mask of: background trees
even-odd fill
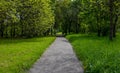
[[[19,0],[21,1],[15,0],[4,0],[6,1],[0,0],[0,28],[1,26],[0,32],[0,36],[3,37],[31,37],[43,35],[47,34],[53,25],[54,23],[54,15],[51,5],[51,1],[49,0]]]
[[[120,4],[119,0],[36,0],[19,0],[21,1],[15,0],[6,0],[2,1],[2,0],[0,2],[0,37],[31,37],[51,34],[61,31],[63,34],[78,33],[95,33],[99,36],[104,36],[109,35],[111,40],[112,40],[113,37],[116,37],[116,32],[119,26],[120,10]]]
[[[57,17],[56,16],[56,21],[60,20],[55,25],[58,23],[63,25],[61,25],[62,32],[66,34],[71,33],[95,33],[99,36],[104,36],[109,35],[111,40],[112,40],[112,38],[116,36],[116,31],[119,23],[117,23],[119,19],[119,14],[120,2],[117,0],[57,0],[56,3],[57,4],[56,9],[56,13],[55,13]]]

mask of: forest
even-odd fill
[[[51,29],[53,25],[55,20],[54,19],[54,11],[52,9],[52,5],[50,0],[1,0],[0,3],[0,32],[1,38],[3,37],[8,38],[25,37],[33,37],[37,36],[44,35]]]
[[[58,34],[65,36],[70,42],[74,48],[74,50],[79,60],[83,61],[83,62],[85,73],[119,73],[120,71],[119,69],[120,65],[119,60],[120,62],[119,56],[120,58],[120,48],[119,44],[120,38],[120,0],[0,0],[0,73],[23,73],[30,68],[33,63],[41,56],[47,47],[54,41],[56,37],[54,37]],[[29,54],[26,52],[25,51],[29,51]],[[41,48],[41,50],[39,49],[37,48]],[[114,61],[112,60],[117,59]],[[38,45],[41,44],[40,46]],[[17,58],[20,57],[19,59]]]
[[[21,0],[1,0],[0,3],[0,37],[3,38],[7,38],[26,37],[32,37],[49,35],[53,35],[57,33],[57,32],[61,32],[66,35],[66,34],[75,33],[96,33],[98,37],[99,36],[105,36],[109,35],[110,40],[112,40],[115,36],[116,38],[116,31],[119,31],[119,27],[120,19],[119,21],[120,11],[120,4],[119,0],[25,0],[27,1]]]

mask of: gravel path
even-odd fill
[[[83,73],[82,63],[81,65],[80,63],[76,57],[76,56],[73,51],[72,47],[68,41],[63,37],[57,37],[55,41],[42,56],[41,58],[37,60],[37,61],[30,70],[29,73]]]

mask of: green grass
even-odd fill
[[[62,35],[62,32],[58,32],[58,33],[55,34],[57,35]]]
[[[41,55],[49,45],[53,42],[55,38],[53,37],[43,37],[41,38],[24,39],[12,39],[14,40],[6,39],[0,39],[0,73],[23,73],[27,72],[27,71]]]
[[[85,71],[85,73],[120,73],[120,35],[118,35],[116,39],[113,40],[115,41],[110,42],[112,41],[109,41],[108,37],[100,37],[88,35],[82,34],[75,35],[77,34],[73,35],[68,35],[67,37],[72,44],[74,48],[74,52],[75,51],[78,58],[78,59],[82,61]]]

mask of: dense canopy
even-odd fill
[[[120,18],[120,1],[118,0],[0,0],[0,37],[31,37],[47,35],[51,34],[52,35],[56,33],[57,32],[61,32],[66,35],[66,34],[75,33],[97,33],[98,36],[104,36],[109,35],[111,40],[112,40],[112,38],[116,36],[116,32],[119,28]]]
[[[3,37],[30,37],[42,35],[46,34],[46,32],[48,32],[52,27],[54,23],[54,11],[52,9],[51,5],[51,1],[49,0],[0,0],[0,36]]]

